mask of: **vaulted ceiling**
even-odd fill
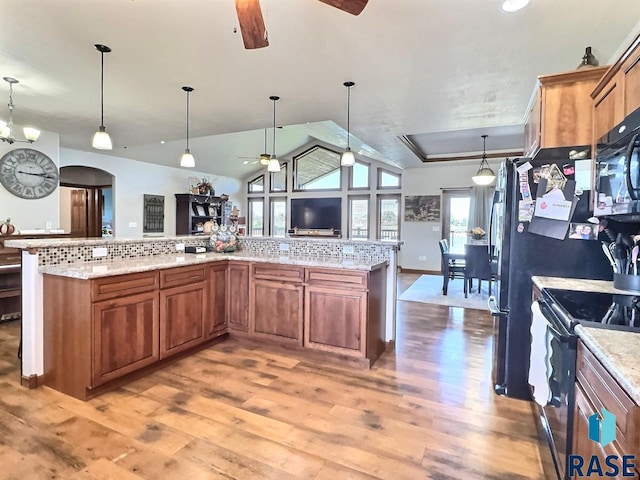
[[[534,0],[518,14],[501,13],[499,0],[370,0],[360,16],[352,16],[316,0],[260,0],[270,43],[269,47],[246,51],[239,31],[233,0],[0,0],[0,76],[13,76],[21,82],[14,88],[14,121],[59,133],[61,147],[91,151],[90,140],[100,121],[100,55],[92,46],[100,42],[114,50],[105,56],[104,122],[114,142],[114,150],[104,153],[175,167],[185,146],[185,96],[182,85],[194,86],[190,101],[190,144],[200,171],[240,178],[259,167],[252,160],[264,151],[264,128],[268,128],[268,154],[272,151],[273,110],[269,95],[278,95],[277,120],[277,156],[281,156],[316,138],[342,149],[346,144],[347,91],[342,82],[353,80],[351,107],[352,148],[373,158],[404,168],[421,165],[420,161],[398,138],[411,135],[428,154],[458,153],[481,150],[481,133],[488,133],[487,150],[522,146],[522,119],[537,75],[573,70],[580,62],[586,46],[590,46],[602,65],[607,62],[638,27],[640,4],[637,0]],[[8,85],[0,81],[0,103],[8,93]],[[0,107],[0,118],[6,119],[6,109]]]

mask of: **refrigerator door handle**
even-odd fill
[[[489,296],[487,304],[489,309],[492,316],[498,316],[506,314],[510,313],[508,308],[503,310],[499,308],[499,306],[496,298],[494,295],[490,295],[492,296]]]

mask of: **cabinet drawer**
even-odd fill
[[[92,301],[94,302],[111,299],[118,297],[151,291],[158,288],[158,276],[157,272],[144,272],[139,273],[100,278],[92,281]]]
[[[304,279],[304,267],[285,266],[270,264],[253,264],[252,271],[253,278],[286,282],[293,283],[302,283]]]
[[[193,284],[204,281],[208,278],[208,265],[204,264],[200,265],[185,267],[172,268],[160,271],[160,287],[161,289]]]
[[[368,272],[362,272],[349,270],[315,269],[306,269],[305,276],[306,283],[310,285],[334,287],[366,290],[368,286]]]
[[[578,351],[577,364],[577,378],[593,405],[599,410],[603,407],[614,414],[616,418],[617,438],[622,450],[637,445],[638,434],[638,419],[640,415],[640,409],[594,355],[580,342]],[[635,452],[625,451],[625,453],[639,453]]]
[[[8,248],[0,248],[0,265],[17,264],[21,264],[21,254],[20,250],[16,249]]]

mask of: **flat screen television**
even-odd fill
[[[341,230],[341,218],[342,214],[341,205],[341,198],[300,198],[291,200],[291,228],[306,229],[314,230],[319,229],[330,229]]]

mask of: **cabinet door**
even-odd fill
[[[303,307],[303,299],[304,289],[303,285],[265,280],[253,280],[252,317],[252,333],[260,335],[268,335],[274,337],[294,340],[302,345]]]
[[[540,147],[541,102],[541,91],[539,85],[536,90],[535,99],[533,100],[525,122],[525,129],[524,133],[525,141],[524,150],[525,156],[533,157]]]
[[[226,297],[228,326],[233,329],[245,332],[248,332],[248,321],[249,315],[248,311],[249,303],[249,281],[250,263],[230,262],[227,272],[227,290]]]
[[[315,348],[342,352],[362,356],[366,355],[366,343],[367,293],[362,291],[314,286],[307,286],[305,300],[305,323],[304,328],[305,346]]]
[[[589,417],[598,413],[598,409],[593,405],[588,396],[582,388],[582,384],[577,382],[575,392],[574,424],[573,437],[573,455],[580,455],[584,460],[584,464],[582,472],[585,473],[592,455],[598,456],[604,472],[610,472],[609,468],[605,462],[605,458],[610,455],[614,455],[621,459],[623,454],[631,454],[635,452],[622,450],[617,440],[610,443],[603,448],[600,444],[589,439]],[[608,478],[633,478],[638,479],[638,471],[634,468],[624,476],[621,470],[617,476]],[[574,475],[573,479],[584,478],[578,475]],[[616,461],[616,466],[621,467],[620,462]]]
[[[640,107],[640,46],[637,46],[631,53],[629,57],[624,63],[622,67],[624,78],[624,116],[628,115]]]
[[[209,267],[209,274],[208,313],[205,318],[205,335],[208,339],[226,332],[227,325],[226,310],[226,281],[227,261],[219,264],[215,264]]]
[[[160,291],[160,357],[164,358],[196,345],[204,340],[204,320],[206,308],[207,283],[182,286]]]
[[[621,84],[621,72],[619,72],[610,81],[594,100],[594,124],[593,128],[595,144],[597,140],[610,131],[610,130],[624,119],[624,113],[623,94]]]
[[[93,306],[92,332],[93,342],[92,386],[98,385],[131,372],[154,362],[159,358],[158,341],[158,296],[156,292],[145,293],[96,303]]]

